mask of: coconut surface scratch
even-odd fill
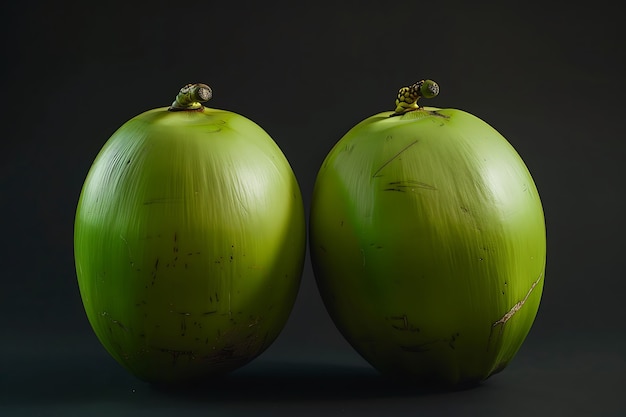
[[[385,162],[376,170],[372,176],[372,178],[373,178],[377,177],[381,170],[384,168],[397,158],[408,149],[415,145],[418,141],[419,140],[414,140],[414,141],[407,145],[389,159]]]
[[[534,281],[524,298],[516,303],[504,316],[492,324],[492,329],[499,325],[504,325],[516,312],[520,310],[527,300],[534,289],[543,277],[544,273],[542,272],[536,281]]]

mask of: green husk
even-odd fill
[[[305,223],[300,190],[290,166],[277,145],[260,127],[244,117],[230,112],[207,108],[190,111],[169,111],[165,107],[143,113],[130,120],[114,133],[95,160],[82,189],[75,220],[75,254],[79,288],[88,318],[98,338],[113,357],[139,378],[152,382],[177,382],[208,377],[238,368],[263,352],[279,334],[292,308],[300,282],[305,250]]]
[[[310,218],[310,244],[312,261],[319,289],[330,315],[343,335],[362,356],[381,372],[419,382],[452,385],[481,381],[504,368],[517,352],[530,329],[538,309],[542,291],[546,257],[546,233],[542,206],[535,184],[523,161],[505,138],[483,121],[463,111],[426,107],[400,115],[386,112],[368,118],[349,131],[328,154],[318,174],[313,193]]]

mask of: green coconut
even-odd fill
[[[418,98],[436,96],[440,89],[433,81],[427,80],[399,90],[395,111],[379,113],[364,120],[348,131],[326,157],[317,176],[310,210],[310,251],[317,284],[327,309],[338,329],[359,354],[383,374],[419,383],[452,386],[477,383],[502,370],[512,359],[528,334],[537,313],[542,292],[546,259],[546,231],[542,206],[536,186],[525,164],[510,143],[486,122],[464,111],[418,106]]]
[[[305,252],[305,218],[300,190],[292,169],[278,146],[262,128],[243,116],[227,111],[204,107],[201,103],[213,96],[210,88],[202,83],[183,87],[172,106],[150,110],[133,118],[118,129],[100,151],[88,174],[81,193],[75,220],[75,258],[80,293],[88,319],[101,343],[114,358],[137,377],[150,382],[175,383],[210,377],[234,370],[255,358],[275,340],[290,314],[299,287]]]

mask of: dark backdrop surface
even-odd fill
[[[593,2],[563,6],[514,1],[491,6],[478,2],[372,2],[298,3],[165,1],[137,2],[16,2],[3,6],[2,159],[0,166],[1,272],[0,415],[151,415],[450,415],[513,416],[542,415],[625,416],[626,342],[624,319],[624,189],[625,33],[617,2]],[[289,322],[276,342],[260,357],[219,385],[180,392],[162,391],[136,380],[112,360],[96,340],[82,309],[73,263],[72,228],[79,191],[94,157],[111,134],[125,121],[148,109],[169,105],[180,87],[189,82],[206,82],[215,90],[210,106],[238,112],[260,124],[277,142],[293,166],[308,208],[316,172],[330,147],[355,123],[375,113],[392,109],[397,89],[424,77],[436,79],[442,91],[429,105],[464,109],[484,119],[502,133],[520,153],[534,177],[544,204],[548,233],[548,263],[542,304],[533,329],[510,367],[475,389],[449,393],[432,393],[386,383],[340,338],[322,305],[307,257],[300,293]]]

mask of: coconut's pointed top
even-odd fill
[[[417,103],[420,97],[427,98],[432,98],[438,95],[439,91],[439,86],[436,82],[429,79],[421,80],[410,86],[401,88],[398,92],[396,100],[396,108],[392,116],[404,114],[404,113],[418,109],[420,107]]]
[[[212,90],[208,85],[200,83],[196,83],[194,84],[187,84],[180,90],[175,100],[169,108],[170,111],[193,110],[201,110],[203,107],[202,103],[212,99]]]

